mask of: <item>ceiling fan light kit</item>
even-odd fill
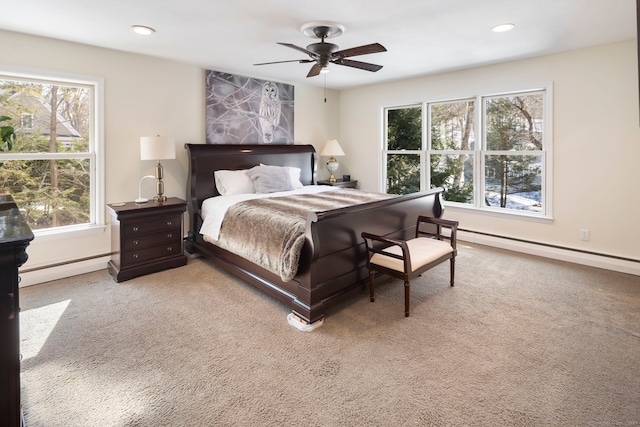
[[[279,61],[255,64],[253,65],[264,65],[289,62],[310,63],[314,63],[306,77],[314,77],[321,73],[328,72],[328,64],[332,63],[373,72],[379,71],[383,66],[349,59],[345,58],[356,56],[383,52],[387,51],[385,47],[378,43],[374,43],[342,50],[335,44],[325,42],[325,39],[340,36],[344,31],[344,26],[333,22],[323,21],[315,21],[303,25],[300,29],[303,34],[309,37],[315,38],[319,38],[320,42],[310,44],[305,48],[288,43],[278,42],[279,44],[304,53],[308,55],[309,59]]]

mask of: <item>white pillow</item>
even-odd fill
[[[288,171],[290,176],[292,189],[297,189],[302,188],[304,187],[300,180],[301,169],[296,167],[282,167],[288,169]],[[264,166],[269,166],[262,163],[259,165]],[[282,166],[270,166],[273,167],[280,167]]]
[[[218,191],[221,195],[244,194],[254,194],[256,191],[253,181],[246,172],[248,170],[219,170],[214,172],[215,183]]]
[[[291,182],[293,189],[298,189],[303,187],[303,185],[300,180],[301,169],[296,167],[287,167],[290,176]]]

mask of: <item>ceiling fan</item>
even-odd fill
[[[261,63],[253,65],[263,65],[292,62],[307,63],[314,63],[306,77],[317,76],[327,68],[330,63],[351,67],[373,72],[380,70],[384,66],[348,59],[350,57],[375,53],[385,52],[386,48],[380,44],[376,43],[340,50],[338,45],[325,42],[325,39],[335,37],[343,33],[343,27],[338,24],[326,22],[317,22],[303,25],[301,29],[304,34],[310,37],[315,37],[322,40],[319,42],[310,44],[305,48],[294,45],[294,44],[277,42],[279,44],[294,49],[307,54],[310,59],[290,60]]]

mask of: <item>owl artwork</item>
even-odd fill
[[[274,82],[265,82],[262,87],[262,92],[259,110],[259,120],[264,144],[272,143],[274,137],[274,133],[280,122],[281,110],[281,101],[279,97],[279,93],[278,88]]]

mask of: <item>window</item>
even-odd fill
[[[15,135],[11,150],[0,151],[0,191],[11,193],[32,230],[64,230],[104,223],[103,215],[98,207],[102,205],[98,189],[99,141],[97,127],[96,95],[99,81],[64,81],[0,74],[0,115],[7,116],[12,120],[2,123],[13,126]]]
[[[474,118],[475,100],[466,100],[453,102],[429,104],[431,149],[429,153],[430,188],[443,187],[445,191],[443,196],[446,201],[473,204],[475,200],[473,182],[474,182],[475,146]]]
[[[33,114],[27,113],[22,113],[21,123],[20,127],[22,128],[20,129],[33,129]]]
[[[504,208],[538,213],[542,213],[542,173],[544,152],[543,147],[543,92],[508,96],[483,98],[483,107],[485,142],[486,147],[483,153],[484,176],[483,199],[484,206]]]
[[[393,194],[405,194],[420,191],[420,178],[422,139],[422,106],[412,106],[387,110],[387,143],[386,170],[387,192]]]
[[[545,131],[545,124],[549,122],[550,110],[547,101],[551,88],[439,102],[428,102],[421,105],[385,108],[385,146],[383,152],[387,193],[404,194],[427,188],[443,187],[445,203],[470,208],[535,216],[550,216],[549,188],[550,180],[549,138]]]

